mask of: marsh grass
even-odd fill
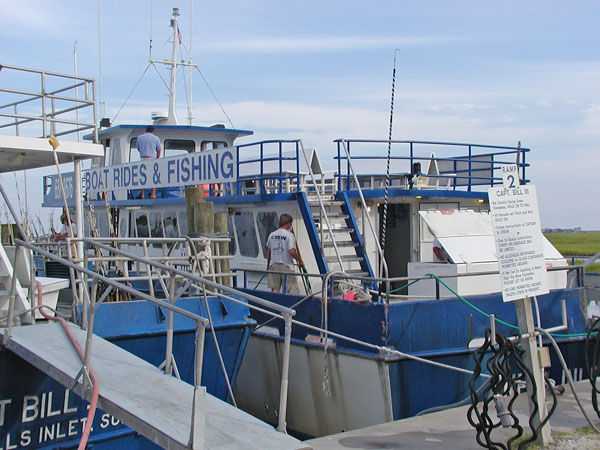
[[[580,233],[549,233],[545,234],[546,238],[553,244],[562,255],[569,256],[590,256],[600,252],[600,232],[584,232]],[[600,273],[600,261],[591,265],[585,270],[588,272]],[[575,259],[575,264],[580,264],[584,262],[584,259]],[[573,263],[570,258],[568,260],[569,264]]]

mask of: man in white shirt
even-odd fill
[[[282,214],[279,219],[279,228],[271,233],[267,240],[267,270],[271,270],[283,272],[294,272],[294,260],[296,260],[300,266],[304,266],[302,259],[296,248],[296,239],[294,234],[290,230],[294,219],[288,214]],[[270,289],[274,292],[280,292],[284,284],[284,277],[287,278],[286,283],[288,293],[297,288],[297,281],[295,276],[286,276],[276,273],[268,273],[268,284]]]
[[[155,129],[153,125],[146,126],[146,132],[137,138],[137,148],[140,154],[141,159],[159,158],[161,150],[160,145],[160,140],[154,133]],[[152,188],[150,198],[152,199],[156,199],[155,188]],[[145,189],[142,189],[141,199],[145,199]]]

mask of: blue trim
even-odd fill
[[[281,193],[283,194],[243,195],[208,197],[207,200],[220,204],[233,204],[256,203],[264,202],[285,201],[295,201],[297,193]]]
[[[317,264],[319,270],[322,275],[329,271],[327,263],[321,251],[321,244],[318,231],[315,224],[313,216],[311,212],[306,193],[300,192],[296,194],[300,211],[302,215],[307,232]]]
[[[482,199],[487,200],[488,198],[487,192],[443,190],[427,189],[389,189],[389,197],[409,197],[414,198],[416,197],[429,198],[433,197],[438,198],[461,198]],[[363,190],[363,196],[366,198],[383,198],[385,195],[385,189],[374,189],[372,190]],[[349,190],[347,191],[348,198],[361,198],[357,190]]]
[[[370,277],[374,277],[374,273],[367,255],[364,251],[364,241],[357,224],[351,205],[350,205],[347,191],[342,191],[337,194],[338,199],[344,202],[342,206],[342,212],[349,216],[346,222],[348,226],[352,228],[355,232],[351,234],[353,242],[357,243],[359,245],[355,249],[356,255],[363,258],[363,260],[360,264],[362,270],[368,272]]]

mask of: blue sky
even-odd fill
[[[519,141],[532,150],[527,159],[533,165],[527,174],[537,186],[542,226],[600,229],[600,215],[595,184],[600,168],[600,41],[599,37],[600,3],[593,1],[514,1],[492,2],[470,1],[301,1],[225,0],[193,3],[193,56],[236,127],[255,131],[254,139],[301,138],[306,145],[327,153],[336,137],[387,139],[392,66],[395,48],[402,50],[397,62],[394,138],[514,145]],[[73,47],[77,40],[78,74],[98,78],[98,1],[23,0],[18,2],[0,2],[0,62],[67,73],[73,71]],[[152,28],[154,50],[161,48],[170,34],[168,26],[173,6],[181,8],[180,29],[188,46],[190,33],[190,2],[101,0],[103,98],[107,116],[114,118],[147,65],[149,35]],[[147,123],[151,111],[166,109],[166,91],[157,75],[150,69],[118,116],[117,123]],[[194,78],[194,124],[227,123],[200,77]],[[28,175],[30,205],[38,201],[39,170]],[[185,117],[185,90],[178,90],[179,118]]]

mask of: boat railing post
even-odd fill
[[[81,279],[81,283],[83,287],[83,291],[86,295],[83,296],[82,313],[81,327],[85,330],[87,327],[86,320],[90,299],[88,288],[88,276],[85,272],[81,272],[80,275]],[[83,267],[87,269],[88,267],[88,252],[90,247],[88,243],[85,243],[84,245],[83,262],[84,260]]]
[[[12,276],[11,289],[9,297],[9,305],[7,317],[7,321],[6,328],[3,339],[3,345],[7,345],[10,339],[13,323],[14,308],[15,302],[17,283],[17,275],[18,273],[17,268],[19,263],[20,245],[17,244],[15,250],[15,256],[13,266],[13,272]]]
[[[145,264],[146,268],[146,274],[148,278],[148,286],[150,295],[153,297],[155,296],[154,292],[152,276],[152,272],[149,264]],[[148,250],[147,241],[145,238],[143,241],[142,239],[142,244],[144,256],[145,260],[149,258]]]
[[[289,365],[291,341],[292,321],[292,314],[288,312],[283,312],[282,315],[285,323],[284,336],[283,361],[282,362],[282,377],[280,389],[280,399],[278,421],[277,431],[287,434],[286,427],[287,402],[289,379]]]
[[[440,285],[439,280],[436,276],[435,281],[435,296],[436,300],[439,300],[440,298]]]
[[[40,72],[41,82],[41,86],[42,114],[42,132],[43,138],[47,138],[48,137],[47,133],[46,112],[46,98],[45,91],[46,93],[45,84],[45,74],[44,72]]]
[[[205,421],[205,390],[201,385],[202,368],[205,337],[207,320],[203,318],[196,320],[195,355],[194,392],[190,432],[189,448],[204,448],[203,443],[205,426],[203,425]],[[203,417],[198,417],[200,413],[204,415]],[[200,420],[203,424],[199,424]]]
[[[85,350],[84,357],[84,371],[85,375],[83,378],[83,384],[84,388],[89,388],[89,384],[90,380],[88,376],[90,368],[91,360],[92,343],[93,335],[93,330],[95,310],[96,305],[95,300],[97,292],[97,280],[94,280],[92,288],[92,294],[90,299],[90,303],[89,314],[87,322],[87,330]],[[83,317],[82,321],[85,322],[85,317]]]
[[[169,309],[168,314],[168,321],[166,339],[167,337],[166,344],[165,368],[165,372],[168,376],[172,374],[173,346],[173,331],[174,315],[173,311]],[[175,301],[175,277],[171,275],[169,282],[169,290],[168,294],[169,304],[173,305]]]

